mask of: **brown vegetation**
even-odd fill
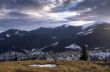
[[[77,61],[57,61],[57,63],[50,61],[52,62],[48,61],[17,61],[15,62],[1,62],[0,65],[0,72],[110,72],[110,67],[107,67],[100,64],[97,63],[99,62],[91,62]],[[32,64],[55,64],[58,66],[54,68],[47,68],[33,67],[28,66]]]

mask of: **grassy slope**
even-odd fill
[[[0,63],[0,72],[110,72],[110,67],[107,68],[107,67],[99,65],[94,62],[89,62],[75,61],[57,61],[57,63],[46,61],[18,61],[16,62],[4,62]],[[59,65],[57,67],[53,68],[44,68],[34,67],[30,67],[27,65],[34,64],[47,64],[48,63],[53,63]]]

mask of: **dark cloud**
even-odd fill
[[[29,30],[43,26],[54,26],[64,24],[67,22],[68,23],[72,21],[105,21],[110,22],[109,20],[110,12],[110,0],[0,0],[0,31],[12,28],[17,28],[22,29]],[[65,15],[69,14],[68,15],[68,16]]]
[[[110,8],[110,0],[85,0],[85,1],[79,4],[77,8],[81,9],[82,7],[82,9],[85,8],[92,8],[94,13],[102,15],[101,14],[107,15],[105,14],[109,14]]]
[[[22,9],[25,8],[35,8],[36,6],[36,8],[40,6],[39,0],[38,1],[28,0],[0,0],[0,5],[1,9],[3,7],[14,9],[13,8],[17,9],[16,8]]]

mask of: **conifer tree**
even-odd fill
[[[88,59],[88,52],[87,51],[88,45],[84,45],[84,47],[82,49],[81,53],[80,60],[87,61]]]

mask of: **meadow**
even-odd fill
[[[96,62],[82,61],[55,61],[57,62],[53,61],[39,60],[33,60],[33,61],[31,60],[29,61],[20,61],[6,62],[0,62],[0,72],[110,72],[110,67],[105,65],[103,62]],[[32,65],[33,64],[42,64],[40,65],[45,64],[54,64],[58,66],[52,68],[44,67],[40,68],[42,67],[32,67],[28,65]]]

